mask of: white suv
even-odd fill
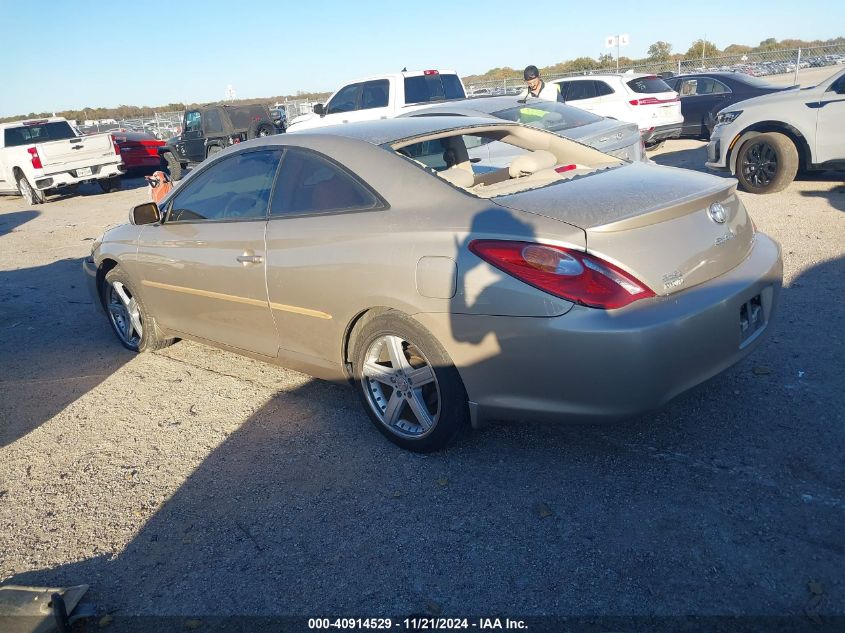
[[[551,82],[559,84],[563,101],[568,104],[607,117],[638,124],[647,148],[652,148],[666,139],[680,137],[683,121],[679,95],[658,76],[647,74],[606,74],[569,77]]]

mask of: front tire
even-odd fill
[[[367,412],[376,428],[392,442],[405,449],[422,453],[439,450],[452,442],[462,430],[468,428],[469,418],[466,393],[460,375],[446,352],[436,339],[409,317],[397,312],[389,312],[364,324],[355,340],[353,359],[355,386]]]
[[[21,195],[28,204],[33,205],[45,203],[45,193],[32,187],[24,174],[19,174],[17,181],[18,189]]]
[[[178,159],[174,156],[172,152],[165,152],[163,156],[171,181],[179,181],[182,177],[182,166]]]
[[[772,132],[758,135],[748,140],[741,146],[737,157],[736,176],[742,189],[750,193],[767,194],[778,192],[786,188],[794,179],[797,173],[799,162],[797,148],[790,138],[782,134]]]
[[[140,352],[153,351],[171,345],[174,339],[166,339],[161,336],[153,318],[145,306],[141,298],[135,291],[133,284],[120,268],[114,268],[106,274],[102,292],[102,300],[112,328],[122,345],[131,351]]]

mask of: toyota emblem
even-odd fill
[[[722,224],[726,222],[727,217],[727,213],[724,207],[719,203],[717,202],[710,205],[708,212],[711,219],[718,224]]]

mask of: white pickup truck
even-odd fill
[[[350,122],[394,118],[414,109],[449,100],[466,98],[465,88],[457,74],[450,70],[424,70],[420,71],[406,71],[369,77],[348,83],[335,92],[326,103],[314,105],[314,112],[292,119],[286,131],[293,132]]]
[[[118,146],[111,135],[106,133],[87,136],[81,136],[64,118],[53,117],[45,119],[13,122],[0,124],[0,194],[20,194],[30,205],[45,202],[45,191],[72,188],[82,182],[97,180],[104,192],[120,189],[120,175],[125,171]]]

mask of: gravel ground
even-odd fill
[[[741,194],[758,227],[783,244],[785,282],[779,314],[762,348],[733,369],[649,416],[611,427],[517,424],[493,426],[436,455],[418,456],[394,448],[371,426],[350,389],[185,341],[157,353],[134,356],[121,347],[87,295],[80,264],[98,233],[125,220],[129,206],[147,199],[140,179],[127,181],[128,190],[106,195],[91,187],[30,210],[19,197],[0,200],[0,583],[50,585],[91,584],[88,596],[102,613],[192,616],[237,614],[356,615],[444,614],[791,615],[813,618],[845,613],[845,408],[843,360],[843,298],[845,291],[845,192],[840,173],[798,181],[779,195],[757,197]],[[700,169],[705,156],[701,141],[671,141],[653,158],[660,163]]]

